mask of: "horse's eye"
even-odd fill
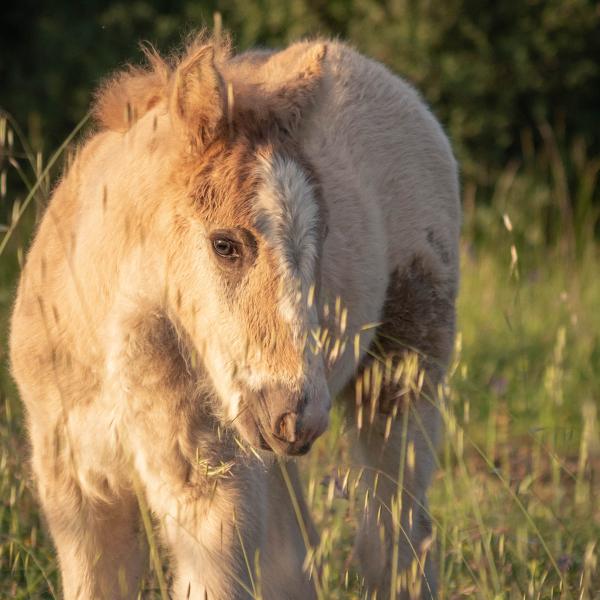
[[[232,241],[228,239],[224,238],[217,238],[213,240],[213,248],[217,254],[223,257],[228,258],[235,258],[239,256],[237,251],[236,244]]]

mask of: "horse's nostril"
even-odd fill
[[[297,413],[292,412],[288,412],[280,416],[276,424],[274,435],[280,439],[293,444],[296,440],[296,429],[298,416]]]

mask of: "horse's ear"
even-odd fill
[[[284,51],[276,53],[265,64],[265,74],[263,86],[266,93],[269,112],[282,128],[286,130],[294,130],[316,100],[317,94],[324,75],[324,64],[327,51],[327,44],[303,42],[292,46]]]
[[[171,96],[170,109],[174,123],[189,140],[194,147],[202,147],[211,139],[222,120],[224,115],[224,83],[214,64],[214,49],[212,45],[205,45],[190,53],[177,68],[174,74]]]

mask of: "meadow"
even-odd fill
[[[441,599],[492,598],[600,598],[600,302],[600,260],[595,228],[599,210],[594,201],[600,160],[589,155],[582,140],[564,144],[549,127],[541,143],[523,152],[521,161],[508,163],[485,191],[470,180],[463,185],[464,222],[462,244],[462,270],[455,355],[446,385],[446,403],[441,407],[446,433],[438,453],[439,468],[430,492]],[[6,345],[8,316],[28,240],[77,131],[47,159],[32,151],[15,122],[5,115],[0,120],[0,154],[3,158],[0,185],[3,220],[0,233],[0,328],[0,598],[60,598],[56,558],[37,505],[29,464],[22,406],[8,372]],[[362,475],[360,468],[350,468],[348,426],[341,411],[335,410],[330,430],[301,461],[307,496],[322,540],[314,555],[322,570],[319,582],[324,599],[361,599],[363,590],[351,556],[353,534],[364,498],[357,483]],[[150,560],[142,597],[159,599],[163,593],[160,561]]]

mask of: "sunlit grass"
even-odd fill
[[[598,403],[598,352],[600,348],[600,324],[595,299],[600,298],[599,274],[595,261],[565,265],[554,259],[535,280],[525,281],[510,274],[510,249],[496,257],[487,252],[476,257],[464,252],[462,293],[459,308],[459,334],[454,365],[448,383],[447,405],[443,413],[447,432],[440,453],[441,466],[431,491],[431,504],[439,552],[441,597],[520,598],[594,598],[600,591],[597,563],[597,542],[600,538]],[[325,571],[333,598],[359,597],[360,583],[348,560],[359,507],[352,506],[353,475],[346,476],[349,463],[346,445],[351,436],[343,434],[344,425],[338,414],[330,433],[311,453],[308,487],[327,551],[330,568]],[[354,582],[353,592],[342,592],[346,581]],[[347,479],[350,501],[341,492]]]
[[[575,218],[567,236],[575,235],[575,243],[563,243],[557,224],[550,226],[555,243],[548,244],[548,219],[564,178],[553,177],[549,168],[560,168],[556,154],[546,150],[522,167],[509,166],[486,205],[467,203],[456,353],[447,384],[447,399],[442,411],[446,433],[438,455],[440,465],[430,493],[441,598],[600,598],[598,543],[600,539],[600,442],[599,435],[600,373],[600,272],[597,247],[592,236],[595,211],[591,197],[598,165],[575,146],[571,162],[580,176],[573,188]],[[6,371],[6,351],[2,350],[3,370],[0,379],[0,598],[58,598],[60,589],[55,554],[40,517],[28,465],[28,452],[20,402]],[[352,557],[353,540],[365,495],[359,484],[362,467],[350,461],[353,434],[340,408],[334,410],[330,430],[301,463],[308,502],[322,538],[312,557],[321,568],[319,583],[323,599],[362,598],[362,584]],[[1,178],[4,226],[0,236],[10,235],[0,247],[0,321],[5,341],[7,317],[33,216],[22,208],[27,200],[48,193],[48,165],[16,141],[9,122],[3,121]],[[148,565],[144,597],[160,597],[162,582]],[[16,211],[6,209],[14,200],[10,182],[24,200]],[[531,183],[545,181],[541,189]],[[464,193],[474,195],[467,184]],[[531,197],[535,209],[527,209]]]

